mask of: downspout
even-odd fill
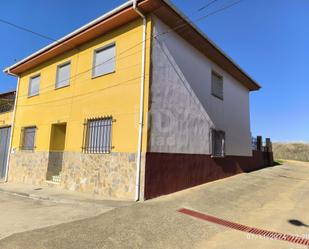
[[[15,95],[14,107],[13,112],[11,124],[11,129],[10,133],[9,146],[7,160],[6,165],[6,169],[5,182],[9,181],[8,180],[9,165],[11,154],[13,138],[14,128],[16,112],[17,104],[18,93],[20,81],[20,76],[15,74],[11,73],[9,69],[7,70],[7,74],[17,77],[17,83]]]
[[[140,98],[140,110],[139,121],[138,142],[137,158],[136,165],[136,184],[135,201],[139,201],[140,187],[140,180],[141,164],[142,142],[143,128],[144,102],[144,98],[145,76],[145,67],[146,45],[146,35],[147,29],[146,31],[147,22],[146,18],[140,11],[137,6],[137,0],[132,0],[133,4],[133,8],[136,12],[143,20],[143,28],[142,49],[142,60],[141,77]]]

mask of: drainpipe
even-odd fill
[[[142,49],[142,60],[141,77],[140,98],[140,109],[139,122],[138,143],[137,157],[136,166],[136,184],[135,201],[139,201],[140,187],[140,181],[141,161],[142,141],[143,125],[144,103],[144,97],[145,75],[145,71],[146,41],[146,28],[147,22],[146,17],[142,14],[138,8],[137,4],[137,0],[132,0],[133,4],[133,8],[136,12],[143,20],[143,28]]]
[[[15,120],[16,112],[18,91],[19,89],[20,79],[19,75],[18,75],[11,73],[9,69],[8,70],[6,73],[12,76],[18,77],[17,78],[17,83],[15,95],[14,107],[13,112],[11,124],[11,129],[10,133],[9,146],[7,160],[6,165],[6,169],[5,182],[9,181],[8,180],[9,164],[9,163],[11,155],[12,146],[13,136]]]

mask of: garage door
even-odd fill
[[[10,138],[10,133],[11,127],[6,127],[4,128],[0,128],[0,181],[5,179],[6,171],[6,166],[8,155],[9,146]]]

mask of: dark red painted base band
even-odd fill
[[[185,208],[183,208],[178,210],[178,212],[194,217],[200,219],[216,224],[230,228],[236,230],[252,234],[266,238],[272,239],[275,240],[280,240],[298,244],[303,245],[309,245],[309,240],[301,237],[297,236],[290,235],[277,232],[274,232],[262,229],[251,227],[233,222],[213,216],[212,216]]]
[[[145,199],[150,199],[162,195],[171,193],[205,183],[244,172],[248,172],[259,169],[271,164],[271,158],[272,154],[259,151],[253,151],[253,156],[227,156],[223,158],[213,158],[209,155],[189,154],[161,153],[146,152],[145,179],[145,187],[144,192]]]

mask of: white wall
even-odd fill
[[[157,18],[154,16],[154,34],[152,54],[152,78],[150,104],[150,130],[149,151],[155,152],[211,154],[210,137],[210,127],[226,131],[226,155],[236,155],[251,156],[251,152],[250,116],[249,111],[249,90],[211,61],[170,29]],[[211,71],[213,70],[222,75],[224,80],[224,99],[223,101],[211,95]],[[160,35],[166,30],[170,31],[168,34]]]

